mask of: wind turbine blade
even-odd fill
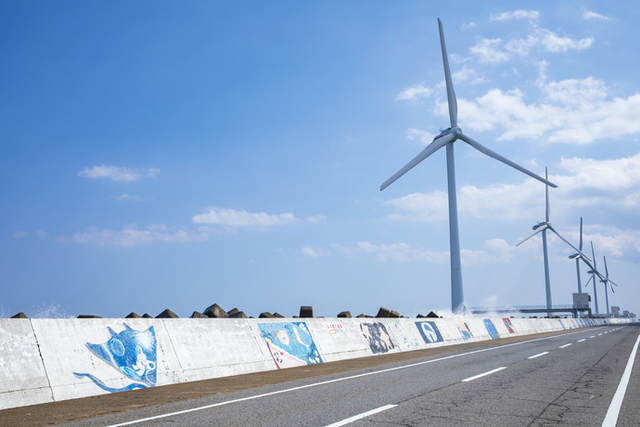
[[[455,138],[454,134],[450,133],[436,139],[431,143],[420,153],[406,165],[390,178],[381,185],[380,190],[381,192],[383,190],[407,172],[423,160],[444,146]]]
[[[591,245],[593,260],[594,267],[596,267],[596,259],[594,250],[593,243],[594,242],[590,241]]]
[[[532,233],[520,241],[515,245],[518,246],[524,242],[537,234],[542,231],[548,228],[548,225],[545,225],[538,228]]]
[[[545,186],[546,207],[546,221],[548,224],[550,216],[550,212],[549,195],[548,186]],[[549,181],[548,180],[548,174],[547,167],[545,167],[545,180]]]
[[[559,237],[559,238],[570,246],[579,253],[581,257],[585,258],[585,260],[592,261],[588,257],[566,239],[559,234],[550,224],[548,228]]]
[[[605,268],[605,275],[608,280],[608,270],[606,260],[606,256],[603,256]]]
[[[551,182],[524,168],[489,149],[466,135],[462,134],[460,137],[461,139],[476,149],[484,154],[508,165],[538,180],[554,188],[558,187]]]
[[[593,280],[594,276],[592,274],[591,276],[587,282],[585,283],[585,287],[588,286],[589,282],[591,282]]]
[[[582,224],[582,217],[580,217],[580,236],[579,245],[579,249],[582,250],[583,246],[583,241]]]
[[[448,59],[445,42],[443,28],[441,20],[438,17],[439,33],[440,33],[441,47],[442,52],[446,86],[451,127],[457,127],[457,102],[452,82]]]

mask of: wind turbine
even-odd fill
[[[591,276],[589,280],[585,285],[585,287],[588,286],[589,282],[593,281],[594,291],[595,309],[595,313],[593,314],[598,314],[599,310],[598,306],[597,291],[596,281],[595,277],[597,273],[596,266],[596,259],[592,241],[591,240],[591,245],[593,260],[593,264],[594,268],[587,272],[592,275]]]
[[[548,316],[551,316],[552,308],[552,299],[551,295],[549,271],[548,256],[546,232],[548,230],[552,231],[558,237],[574,249],[582,259],[590,265],[590,260],[586,255],[558,233],[552,226],[549,221],[550,214],[549,195],[548,186],[545,187],[546,204],[545,221],[537,224],[533,226],[534,232],[517,243],[516,246],[518,246],[527,240],[539,233],[542,233],[543,252],[545,279],[546,301]],[[545,166],[545,178],[548,178],[548,172]]]
[[[610,280],[608,274],[608,270],[606,262],[606,257],[603,256],[605,267],[605,278],[601,281],[604,283],[606,300],[607,308],[607,315],[610,315],[609,308],[608,295],[607,286],[608,284],[611,289],[614,294],[615,293],[612,285],[618,286],[617,284]]]
[[[581,281],[580,274],[580,266],[579,262],[581,258],[581,254],[577,252],[569,256],[570,259],[575,259],[576,261],[577,280],[578,288],[578,293],[582,293]],[[582,217],[580,217],[580,231],[579,250],[582,251],[583,244],[582,223]]]
[[[450,248],[452,300],[452,311],[457,312],[464,308],[463,303],[464,299],[461,266],[460,249],[458,225],[456,187],[455,180],[454,141],[462,140],[477,150],[484,154],[508,165],[552,187],[556,187],[556,185],[496,153],[467,136],[463,134],[457,123],[457,102],[452,82],[441,19],[438,18],[439,30],[447,94],[450,123],[450,127],[441,132],[425,149],[395,174],[381,185],[380,192],[419,163],[441,148],[446,146],[448,189]]]

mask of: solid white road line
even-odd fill
[[[582,339],[577,341],[579,343],[585,341],[586,341],[586,339]]]
[[[363,413],[343,420],[326,426],[327,427],[339,427],[353,422],[386,410],[396,407],[398,405],[385,405],[385,406],[369,411]]]
[[[631,353],[620,382],[606,415],[602,425],[604,427],[614,427],[616,426],[620,410],[626,391],[636,355],[640,341],[640,335],[639,335]]]
[[[541,356],[548,354],[550,352],[541,352],[543,353],[539,353],[539,354],[528,357],[527,359],[534,359]]]
[[[506,367],[502,367],[495,369],[478,375],[464,379],[463,378],[462,382],[468,382],[494,373],[500,371],[504,369],[506,369]]]
[[[387,369],[330,380],[309,384],[302,386],[247,397],[193,408],[189,409],[135,420],[111,425],[106,427],[120,427],[173,416],[212,408],[229,404],[295,391],[312,387],[334,383],[398,370],[409,368],[441,361],[508,347],[556,338],[556,336],[545,337],[528,340],[462,353],[458,353],[443,357]],[[578,333],[581,331],[565,333],[568,335]]]
[[[569,344],[566,344],[562,346],[559,347],[560,349],[565,348],[572,345],[572,343],[567,343]]]

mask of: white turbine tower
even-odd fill
[[[452,302],[452,311],[457,312],[463,309],[464,296],[461,269],[460,246],[459,241],[455,176],[454,148],[453,143],[458,140],[463,141],[484,154],[508,165],[552,187],[556,187],[556,185],[487,148],[464,134],[458,126],[457,119],[457,103],[450,72],[443,31],[442,22],[438,19],[440,37],[450,120],[450,127],[443,131],[418,155],[395,174],[380,186],[381,191],[422,161],[441,148],[446,146],[448,187],[449,217]]]
[[[587,273],[592,275],[591,277],[585,285],[585,289],[592,280],[593,282],[594,292],[595,310],[594,315],[599,313],[597,293],[596,279],[596,275],[598,275],[602,281],[602,277],[597,271],[596,259],[592,240],[590,243],[591,245],[593,260],[593,268]]]
[[[606,301],[607,309],[607,315],[610,315],[609,306],[608,295],[607,284],[610,287],[612,292],[615,293],[612,285],[618,286],[617,284],[610,280],[608,274],[608,270],[606,261],[606,257],[603,256],[605,267],[605,277],[600,279],[604,284]]]
[[[516,245],[517,246],[539,233],[542,232],[543,253],[545,280],[546,299],[547,311],[548,316],[551,316],[552,308],[552,301],[550,283],[547,244],[546,231],[550,230],[563,241],[576,250],[581,259],[590,265],[591,260],[586,255],[558,233],[552,226],[550,222],[550,211],[548,186],[545,187],[546,204],[545,221],[537,224],[533,226],[533,233],[519,241]],[[548,172],[545,166],[545,178],[548,178]]]

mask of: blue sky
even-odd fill
[[[409,316],[450,308],[449,247],[444,150],[437,152],[381,193],[378,186],[420,152],[448,123],[437,18],[443,21],[459,109],[459,125],[466,134],[508,158],[542,175],[545,165],[558,188],[550,191],[552,225],[577,245],[579,218],[583,216],[586,247],[593,241],[599,267],[605,255],[611,277],[619,286],[609,303],[640,314],[640,82],[637,42],[638,9],[630,2],[540,2],[514,7],[512,2],[461,2],[433,6],[432,2],[62,2],[3,2],[0,6],[0,175],[4,184],[0,190],[0,315],[74,316],[82,313],[121,318],[132,311],[156,315],[168,307],[183,318],[215,302],[228,310],[237,307],[253,317],[264,311],[295,315],[301,305],[314,305],[315,315],[334,316],[343,310],[374,315],[381,305]],[[515,246],[544,215],[544,185],[457,142],[455,150],[465,298],[468,306],[545,304],[541,238]],[[575,264],[567,258],[573,251],[559,239],[549,238],[553,304],[570,304],[577,289]],[[599,311],[605,311],[603,285],[598,283]]]

